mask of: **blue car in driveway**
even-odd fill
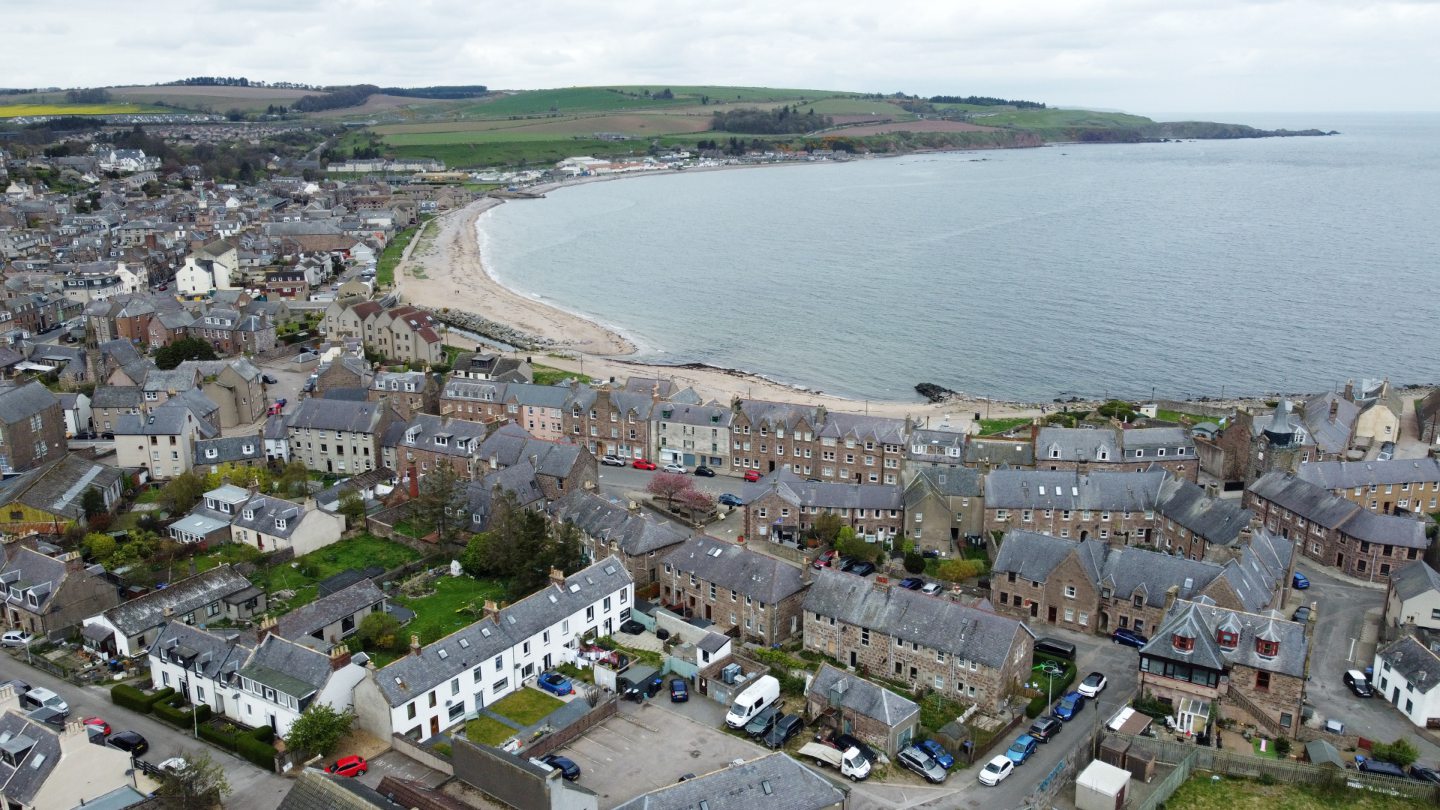
[[[1117,628],[1112,635],[1112,640],[1116,643],[1134,647],[1138,649],[1142,648],[1148,644],[1148,638],[1128,628]]]
[[[918,590],[926,584],[923,579],[912,577],[908,577],[901,580],[897,583],[899,587],[909,590]]]
[[[1005,756],[1018,766],[1024,763],[1035,751],[1039,742],[1033,737],[1027,734],[1018,738],[1005,752]]]
[[[947,770],[951,769],[954,765],[954,757],[949,753],[935,740],[925,740],[914,744],[939,764],[943,768]]]
[[[717,497],[717,502],[721,505],[736,507],[743,505],[743,501],[736,495],[729,493],[724,493]]]
[[[670,682],[670,698],[671,702],[688,702],[688,683],[682,679],[672,679]]]
[[[537,685],[543,690],[558,696],[568,696],[574,692],[574,687],[570,680],[555,672],[544,672],[537,679]]]
[[[1299,590],[1304,590],[1310,588],[1310,582],[1306,576],[1299,571],[1293,573],[1293,588]]]
[[[1063,696],[1053,709],[1052,714],[1063,721],[1067,722],[1073,719],[1083,707],[1085,699],[1079,692],[1070,692]]]

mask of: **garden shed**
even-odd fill
[[[1079,810],[1118,810],[1125,805],[1127,791],[1131,776],[1129,772],[1096,759],[1076,779],[1076,805]]]

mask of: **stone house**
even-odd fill
[[[606,387],[598,388],[572,383],[568,400],[561,411],[562,431],[569,440],[583,444],[596,458],[610,453],[626,460],[637,458],[657,458],[659,436],[673,433],[677,443],[671,458],[685,458],[688,441],[691,460],[686,466],[694,466],[704,449],[706,458],[714,459],[710,437],[689,433],[678,423],[672,428],[667,420],[663,426],[655,420],[664,419],[664,408],[688,407],[660,401],[654,390],[648,393]],[[717,423],[712,429],[718,433],[723,432]]]
[[[385,465],[397,473],[421,478],[442,464],[449,465],[459,480],[472,480],[483,466],[481,462],[481,447],[486,437],[486,427],[481,424],[424,413],[417,413],[403,425],[397,421],[382,443],[382,457]]]
[[[810,724],[823,723],[845,734],[850,734],[883,752],[892,759],[920,735],[920,707],[915,702],[881,686],[839,669],[823,662],[810,683],[805,696],[805,715]]]
[[[359,473],[381,467],[380,441],[389,425],[396,417],[386,401],[372,402],[309,398],[300,403],[291,416],[287,427],[288,451],[291,458],[303,462],[308,469],[328,472]]]
[[[386,612],[387,598],[372,579],[365,578],[349,586],[327,594],[280,617],[272,632],[280,637],[326,653],[356,633],[364,619],[371,614]]]
[[[1174,723],[1181,731],[1204,732],[1213,704],[1223,703],[1222,716],[1258,723],[1269,733],[1294,737],[1299,728],[1309,653],[1309,633],[1306,626],[1286,619],[1277,611],[1255,613],[1221,607],[1203,598],[1176,601],[1139,655],[1140,690],[1172,706]]]
[[[219,432],[210,422],[196,412],[187,398],[179,397],[147,413],[121,415],[114,431],[118,467],[144,467],[153,479],[168,479],[189,471],[193,465],[195,443],[201,439],[214,438]]]
[[[984,506],[981,476],[977,470],[960,466],[912,466],[910,480],[903,492],[903,510],[905,517],[905,534],[917,549],[955,553],[971,542],[967,538],[980,537],[984,527]]]
[[[809,568],[792,564],[733,543],[697,534],[663,556],[660,601],[685,617],[702,618],[714,623],[713,630],[745,640],[753,640],[768,646],[786,641],[801,632],[801,611]]]
[[[909,427],[905,420],[829,411],[823,407],[761,401],[735,399],[731,406],[735,414],[731,429],[731,472],[736,475],[746,470],[759,470],[763,475],[783,468],[805,478],[813,477],[825,481],[899,485],[901,468],[907,448]]]
[[[503,394],[504,416],[526,430],[536,438],[553,441],[569,441],[564,424],[565,415],[574,392],[570,387],[517,384],[506,384]]]
[[[1386,581],[1395,568],[1422,558],[1432,543],[1425,530],[1427,521],[1373,512],[1351,501],[1332,494],[1321,486],[1285,473],[1271,472],[1256,481],[1245,492],[1245,504],[1267,530],[1297,543],[1305,555],[1324,565],[1333,566],[1349,576],[1381,582]]]
[[[438,413],[438,399],[439,389],[435,376],[417,371],[404,372],[377,372],[367,392],[367,400],[376,401],[386,396],[400,418],[407,420],[419,413],[432,414]]]
[[[199,375],[198,390],[219,407],[217,418],[220,427],[228,428],[255,422],[265,414],[267,405],[262,373],[250,360],[242,357],[228,360],[182,362],[175,370],[183,372],[194,372]]]
[[[35,380],[27,383],[0,391],[0,471],[7,475],[26,471],[62,457],[68,452],[65,420],[59,399],[42,384]]]
[[[267,595],[231,566],[227,563],[172,583],[166,589],[155,590],[85,618],[82,633],[88,646],[128,657],[142,655],[155,640],[160,629],[168,622],[191,625],[220,620],[243,622],[262,615],[267,609]]]
[[[214,438],[197,440],[194,444],[194,461],[193,468],[213,473],[219,472],[221,465],[227,464],[246,467],[257,467],[266,465],[268,461],[264,444],[263,433],[258,431],[254,434]]]
[[[265,553],[290,549],[299,557],[339,541],[345,530],[346,519],[342,515],[327,512],[316,507],[312,499],[300,504],[265,495],[255,494],[242,506],[231,524],[231,536],[235,542],[249,545]]]
[[[533,369],[529,361],[518,358],[507,358],[496,354],[480,351],[459,353],[452,367],[452,373],[455,379],[486,380],[503,383],[509,382],[528,383],[533,382]]]
[[[964,450],[967,437],[965,433],[949,429],[948,422],[937,429],[914,427],[910,432],[908,453],[906,459],[906,469],[914,470],[922,466],[960,466],[964,460]]]
[[[900,487],[892,485],[863,485],[851,483],[804,481],[791,471],[782,469],[743,489],[745,536],[779,542],[797,543],[823,513],[837,516],[843,525],[851,527],[860,536],[877,541],[887,541],[896,537],[905,527],[904,504]]]
[[[480,468],[491,472],[527,463],[533,468],[536,483],[544,500],[553,501],[574,490],[594,490],[598,485],[598,465],[594,456],[583,446],[539,439],[528,434],[523,428],[512,424],[495,429],[481,444],[479,456]]]
[[[827,569],[819,572],[804,601],[804,648],[833,658],[842,665],[936,691],[951,698],[975,703],[988,710],[997,711],[1030,674],[1035,636],[1023,622],[986,610],[892,586],[887,582]]]
[[[1195,444],[1183,428],[1171,427],[1122,429],[1113,427],[1089,428],[1071,428],[1044,426],[1035,431],[1034,441],[1037,469],[1074,471],[1083,473],[1101,471],[1144,471],[1156,468],[1164,469],[1175,477],[1193,482],[1197,480],[1199,467]]]
[[[627,509],[625,505],[610,498],[590,492],[575,490],[550,504],[547,510],[553,521],[572,525],[579,530],[587,558],[592,561],[613,555],[628,570],[638,590],[660,581],[660,559],[672,548],[686,541],[688,535],[670,522],[659,520],[644,511]]]
[[[1399,567],[1391,577],[1387,587],[1385,607],[1383,618],[1384,623],[1393,628],[1411,626],[1434,632],[1440,632],[1440,574],[1422,560]]]
[[[317,372],[314,393],[315,397],[324,397],[337,390],[361,390],[366,392],[367,397],[373,386],[375,373],[363,358],[351,356],[342,356],[331,361]]]
[[[112,607],[118,603],[118,592],[114,584],[103,578],[103,566],[86,566],[78,552],[69,552],[53,558],[12,538],[7,538],[4,545],[5,558],[0,569],[0,584],[4,585],[3,624],[4,629],[20,629],[40,637],[59,637],[78,625],[89,615]]]
[[[143,393],[138,386],[119,386],[104,385],[96,387],[91,403],[93,428],[100,433],[113,432],[123,414],[140,414],[143,403]]]
[[[444,416],[476,422],[487,423],[507,420],[507,416],[504,395],[506,384],[486,381],[476,381],[458,378],[452,378],[446,381],[438,399],[438,413]]]
[[[1403,401],[1399,391],[1387,380],[1383,380],[1377,389],[1357,392],[1352,382],[1346,384],[1344,395],[1345,399],[1360,406],[1360,411],[1355,423],[1354,434],[1358,444],[1364,441],[1374,444],[1397,440],[1400,435],[1403,415]]]
[[[1397,512],[1430,513],[1440,510],[1440,459],[1427,457],[1364,461],[1336,461],[1318,462],[1302,465],[1296,474],[1299,479],[1316,485],[1373,512],[1392,514]]]
[[[277,336],[275,326],[265,316],[244,314],[235,309],[220,307],[214,307],[197,316],[186,330],[186,336],[208,341],[222,357],[240,354],[252,355],[267,352],[276,348]]]
[[[1033,440],[1025,439],[969,437],[965,443],[963,461],[964,466],[971,467],[986,473],[1003,467],[1032,469],[1036,467]]]

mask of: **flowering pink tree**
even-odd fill
[[[676,474],[658,473],[651,478],[646,488],[647,493],[662,498],[668,503],[673,503],[685,492],[691,489],[691,481],[687,476]]]

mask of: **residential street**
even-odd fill
[[[239,757],[208,744],[153,717],[141,715],[114,705],[104,687],[81,688],[29,666],[6,652],[0,659],[0,681],[19,679],[34,687],[43,687],[53,690],[69,703],[72,719],[98,716],[109,722],[114,731],[131,730],[139,732],[150,743],[151,749],[142,759],[156,764],[174,756],[192,757],[196,751],[205,750],[223,767],[232,791],[223,804],[229,810],[274,810],[293,783],[283,777],[264,771]]]

